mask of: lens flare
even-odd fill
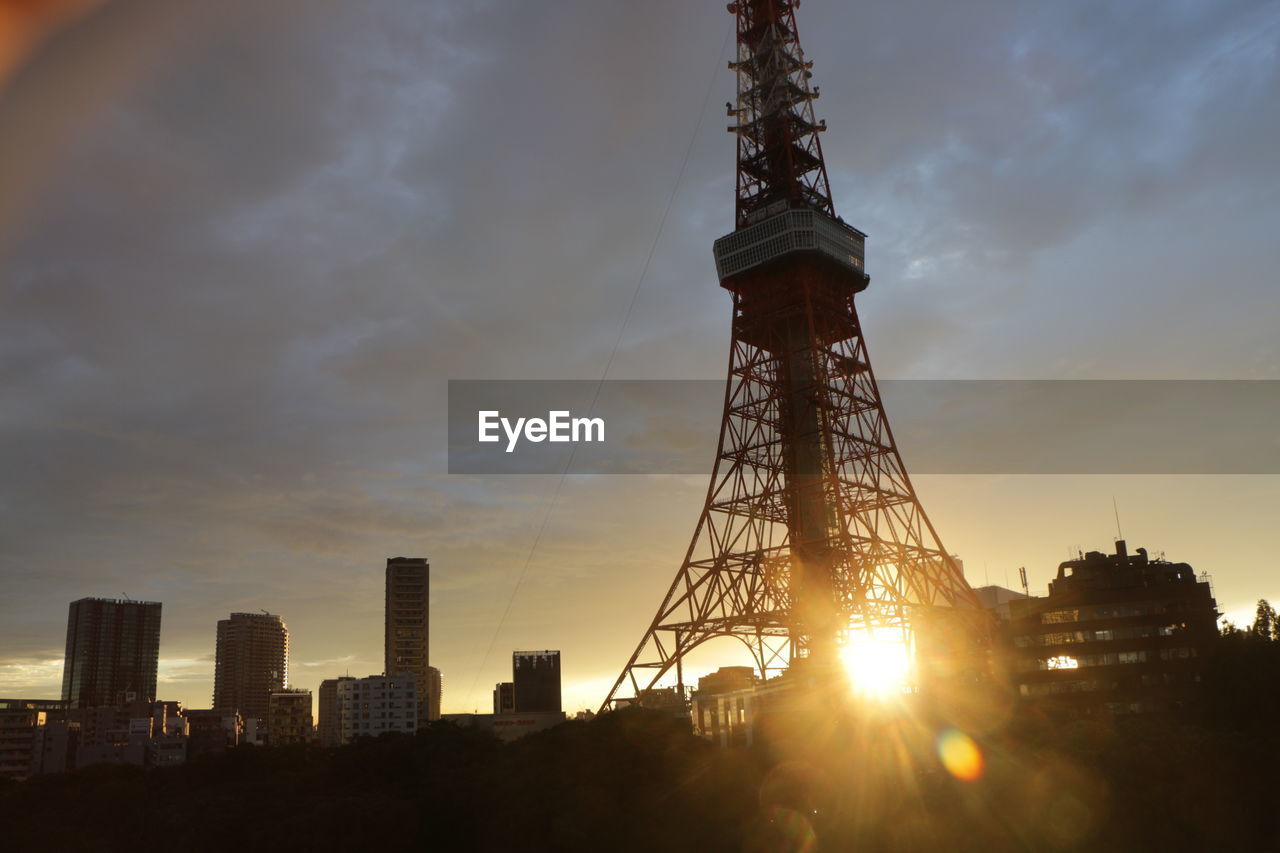
[[[943,732],[937,739],[937,752],[944,766],[954,777],[966,781],[974,781],[981,777],[984,769],[984,759],[980,749],[973,739],[961,731],[953,728]]]
[[[813,853],[817,848],[817,838],[811,823],[803,814],[792,809],[778,806],[772,806],[765,810],[765,816],[767,829],[765,834],[776,846],[767,847],[772,850],[785,850],[789,853]]]
[[[882,629],[875,631],[852,632],[841,652],[841,659],[850,682],[855,692],[876,697],[885,697],[902,692],[907,683],[910,672],[910,652],[900,630]]]

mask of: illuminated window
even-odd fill
[[[1041,615],[1041,620],[1043,624],[1053,624],[1079,621],[1079,609],[1065,609],[1063,610],[1049,611]]]
[[[1080,666],[1076,658],[1069,656],[1055,656],[1046,661],[1047,669],[1051,670],[1070,669],[1075,669]]]

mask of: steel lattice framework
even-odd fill
[[[673,669],[683,692],[682,659],[712,637],[735,637],[746,644],[762,677],[802,659],[829,662],[853,631],[890,629],[907,632],[929,622],[931,613],[982,611],[955,561],[948,555],[918,501],[887,421],[853,300],[870,282],[863,268],[863,234],[835,217],[818,135],[826,126],[814,120],[808,69],[796,33],[793,0],[741,0],[728,6],[737,19],[737,102],[727,106],[738,141],[736,231],[715,243],[721,284],[734,295],[733,337],[717,459],[704,507],[685,558],[648,630],[604,703],[639,697]]]

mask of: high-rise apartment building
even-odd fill
[[[229,619],[218,620],[213,708],[238,710],[242,718],[268,720],[271,694],[283,690],[287,684],[289,637],[287,627],[280,616],[264,613],[231,613]]]
[[[155,700],[160,636],[161,604],[157,602],[86,598],[72,602],[69,608],[62,696],[74,708],[113,705],[137,699],[148,701]]]
[[[516,713],[537,712],[562,712],[561,697],[561,668],[559,651],[517,651],[513,653],[513,676],[515,709]]]
[[[428,693],[428,638],[429,562],[423,558],[395,557],[387,559],[385,589],[385,656],[384,673],[388,676],[406,675],[412,677],[417,685],[419,717],[428,718],[431,702]]]
[[[441,672],[436,668],[429,665],[426,669],[426,685],[423,689],[422,715],[419,719],[420,723],[439,720],[441,716],[441,705],[443,690]]]

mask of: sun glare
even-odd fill
[[[882,629],[874,631],[851,632],[841,654],[842,662],[851,684],[855,692],[876,697],[886,697],[901,692],[906,685],[910,674],[910,654],[901,632],[893,629]]]

